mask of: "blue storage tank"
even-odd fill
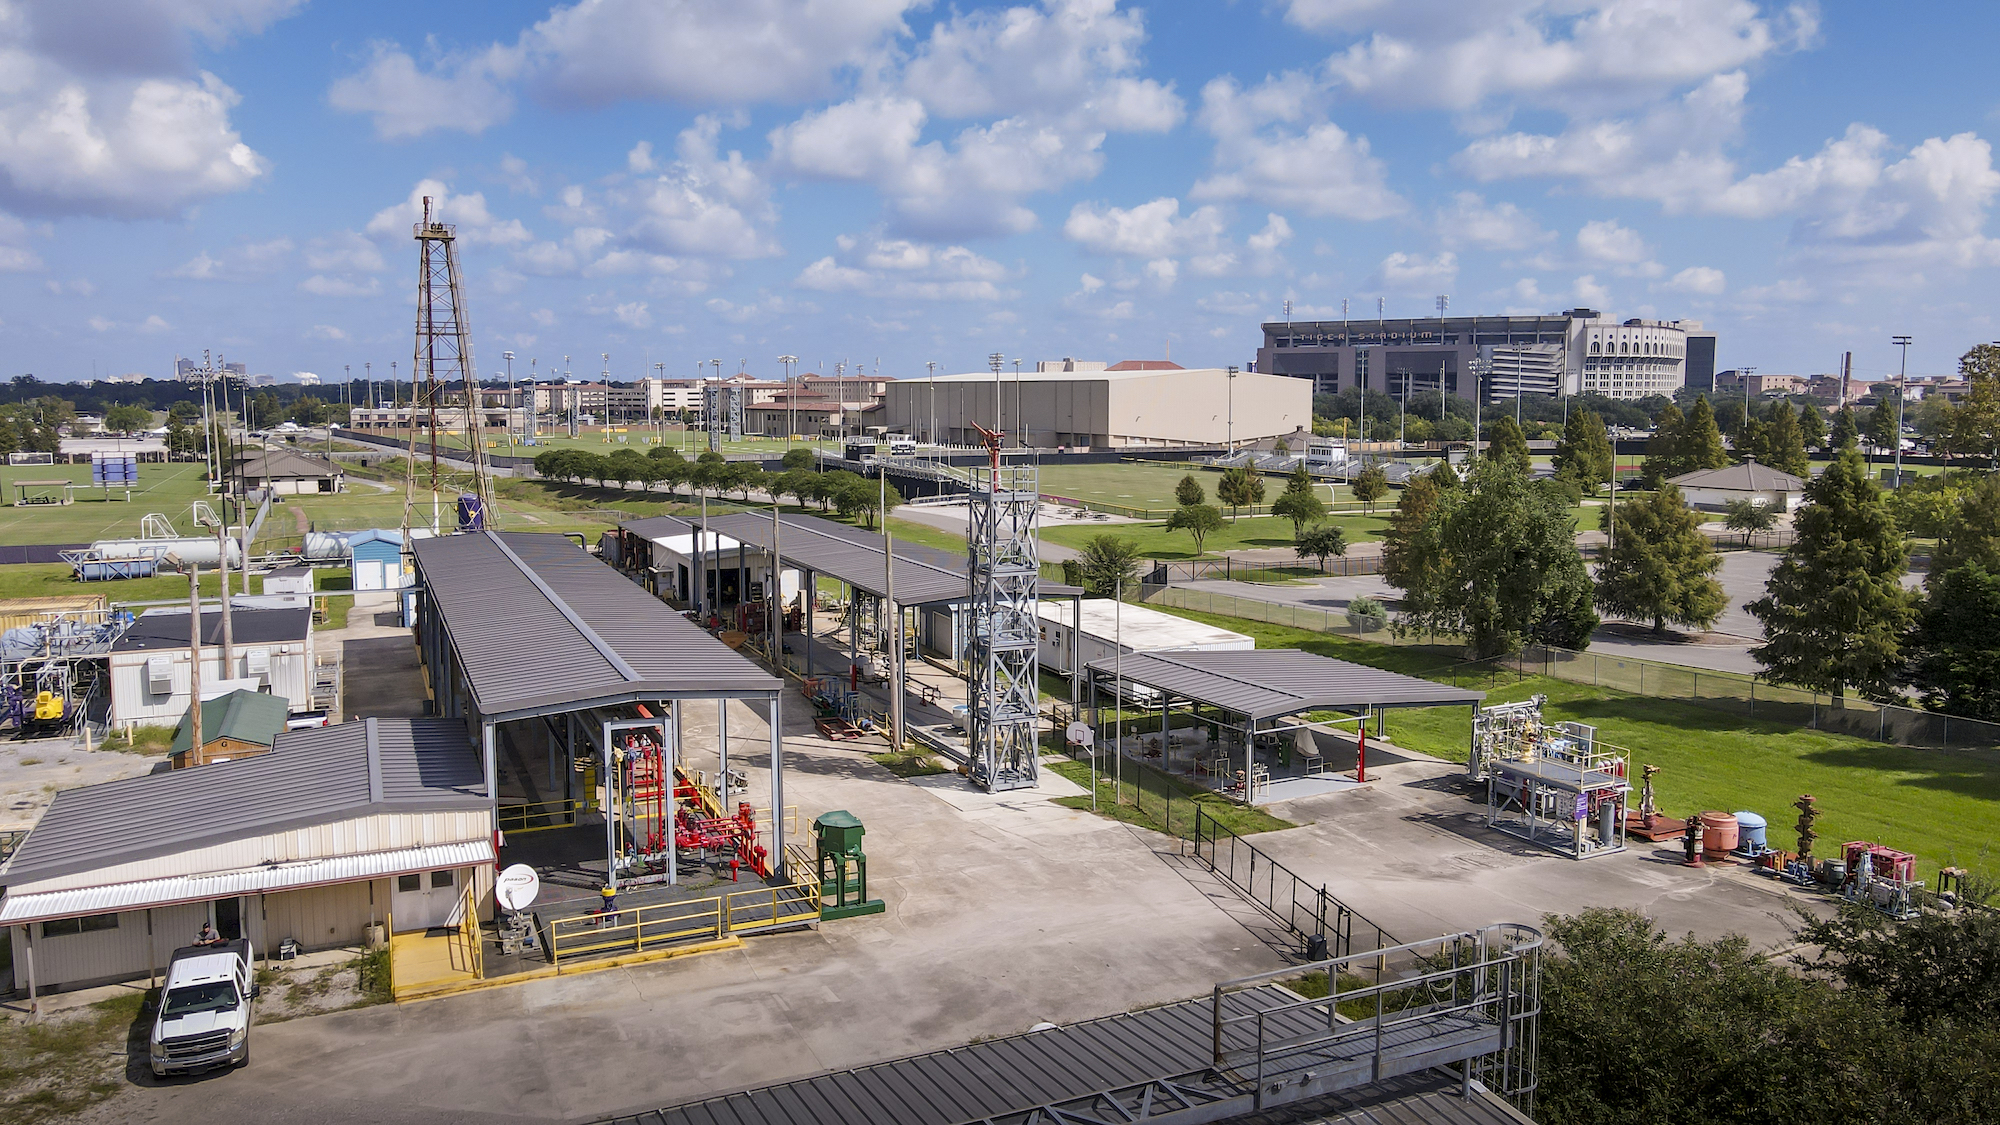
[[[1738,811],[1733,814],[1737,821],[1740,835],[1738,851],[1748,855],[1760,855],[1767,850],[1767,821],[1761,815],[1747,811]]]

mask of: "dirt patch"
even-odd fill
[[[1599,626],[1599,631],[1609,636],[1637,642],[1673,644],[1742,646],[1745,642],[1745,638],[1719,633],[1705,632],[1697,633],[1685,632],[1669,628],[1663,633],[1655,633],[1650,626],[1624,622],[1605,622]]]

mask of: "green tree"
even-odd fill
[[[1863,429],[1863,435],[1872,449],[1870,454],[1892,453],[1898,443],[1896,409],[1895,403],[1889,399],[1880,399],[1867,416]],[[1955,451],[1958,447],[1955,436],[1948,449]]]
[[[1486,452],[1487,459],[1510,466],[1516,471],[1524,474],[1530,469],[1531,459],[1525,436],[1520,427],[1511,416],[1503,415],[1488,428]]]
[[[1078,557],[1086,585],[1099,596],[1113,596],[1119,589],[1130,590],[1137,584],[1139,552],[1136,542],[1129,537],[1107,533],[1094,536],[1085,542]]]
[[[1844,404],[1836,414],[1829,436],[1827,448],[1829,452],[1837,452],[1843,449],[1852,449],[1858,446],[1861,435],[1860,425],[1851,407]]]
[[[1392,544],[1399,552],[1396,577],[1415,582],[1403,589],[1404,629],[1464,635],[1469,656],[1479,660],[1513,651],[1528,641],[1568,648],[1584,648],[1599,619],[1593,611],[1591,581],[1574,543],[1575,528],[1568,512],[1550,491],[1532,486],[1522,474],[1502,462],[1483,459],[1475,464],[1465,486],[1441,490],[1416,542],[1395,543],[1399,528],[1391,527]]]
[[[1902,661],[1901,638],[1914,615],[1914,595],[1900,585],[1907,558],[1906,547],[1878,487],[1870,480],[1858,455],[1847,450],[1805,488],[1806,503],[1794,514],[1795,541],[1771,575],[1764,596],[1746,607],[1763,623],[1766,642],[1752,651],[1773,681],[1829,693],[1839,702],[1852,687],[1873,698],[1889,694]]]
[[[1585,495],[1594,495],[1600,486],[1609,480],[1614,465],[1614,454],[1607,430],[1600,416],[1590,410],[1574,410],[1566,423],[1554,454],[1553,465],[1558,476],[1572,481]],[[1671,410],[1678,416],[1679,411],[1670,404],[1662,413]]]
[[[1386,472],[1381,465],[1371,464],[1355,477],[1352,484],[1352,490],[1356,499],[1362,503],[1371,514],[1375,511],[1376,504],[1387,495],[1389,489]]]
[[[804,447],[794,447],[787,450],[781,459],[781,467],[787,471],[814,469],[814,457],[811,449]]]
[[[1345,556],[1347,545],[1343,529],[1338,525],[1326,524],[1303,530],[1295,540],[1295,552],[1300,559],[1314,559],[1323,572],[1329,557]]]
[[[1178,506],[1187,507],[1206,503],[1207,496],[1201,484],[1191,473],[1183,476],[1175,488],[1175,499]]]
[[[1731,463],[1713,407],[1705,395],[1698,397],[1681,424],[1679,456],[1683,472],[1725,467]]]
[[[1747,499],[1735,499],[1728,502],[1725,509],[1725,524],[1729,529],[1744,532],[1744,545],[1748,548],[1751,533],[1768,530],[1776,524],[1777,514],[1774,506],[1756,503]]]
[[[904,499],[893,484],[879,481],[873,486],[877,495],[871,497],[871,503],[859,513],[863,523],[870,530],[877,529],[879,518],[886,512],[891,512],[904,503]],[[885,491],[886,495],[880,495]]]
[[[1201,555],[1206,536],[1225,527],[1220,510],[1206,502],[1179,506],[1166,522],[1165,529],[1170,532],[1183,530],[1189,532],[1192,537],[1196,554]]]
[[[106,429],[118,433],[135,433],[151,429],[153,424],[153,412],[145,407],[135,404],[118,404],[111,407],[105,412],[104,421]]]
[[[1975,562],[1991,573],[2000,574],[2000,478],[1983,474],[1972,487],[1961,489],[1934,489],[1912,484],[1907,500],[1900,489],[1893,499],[1897,508],[1916,506],[1919,498],[1936,490],[1949,498],[1949,505],[1944,514],[1928,527],[1897,524],[1906,534],[1922,536],[1927,533],[1938,540],[1931,562],[1931,575],[1940,575]]]
[[[313,395],[304,395],[293,402],[287,413],[288,419],[301,425],[320,425],[328,420],[328,412],[325,402]]]
[[[1960,375],[1969,383],[1968,392],[1953,412],[1952,445],[1959,454],[1983,459],[1996,468],[2000,468],[2000,344],[1979,344],[1960,357]]]
[[[1238,509],[1242,506],[1253,506],[1262,499],[1264,488],[1261,477],[1242,466],[1226,469],[1217,484],[1217,498],[1231,507],[1231,523],[1236,521]]]
[[[1972,909],[1921,908],[1915,917],[1893,925],[1869,905],[1850,903],[1831,916],[1804,915],[1792,961],[1812,978],[1865,994],[1891,1011],[1902,1026],[1918,1034],[1956,1023],[1958,1030],[2000,1027],[2000,912],[1978,908],[1991,906],[1991,884],[1971,884],[1961,904]]]
[[[1807,449],[1823,448],[1829,435],[1826,418],[1817,405],[1809,400],[1799,404],[1797,423],[1800,434]]]
[[[1798,417],[1789,405],[1779,402],[1774,405],[1765,424],[1763,436],[1763,449],[1759,461],[1802,478],[1809,475],[1810,469],[1804,438],[1799,428]]]
[[[1326,505],[1315,492],[1312,478],[1302,462],[1288,476],[1285,489],[1273,503],[1271,509],[1273,515],[1290,520],[1294,525],[1295,540],[1307,524],[1316,523],[1326,517]]]
[[[1630,620],[1650,621],[1655,635],[1664,635],[1668,622],[1706,631],[1725,608],[1728,600],[1714,575],[1722,563],[1708,537],[1701,532],[1701,521],[1674,485],[1666,484],[1647,496],[1617,504],[1615,545],[1596,571],[1596,604],[1601,611]]]
[[[248,406],[249,420],[254,427],[267,429],[283,420],[286,416],[285,408],[276,394],[267,390],[262,390],[251,396]]]
[[[1450,472],[1447,466],[1439,470],[1413,475],[1404,487],[1384,538],[1383,559],[1383,577],[1391,585],[1402,589],[1430,588],[1440,581],[1443,562],[1440,519],[1435,518],[1441,494],[1446,486],[1439,474]]]
[[[1927,709],[1989,721],[2000,721],[2000,577],[1979,562],[1969,562],[1933,578],[1909,639],[1907,682],[1920,692]]]
[[[1767,463],[1769,456],[1768,429],[1764,420],[1753,416],[1746,418],[1732,437],[1732,447],[1736,460],[1745,462],[1752,461]]]
[[[1647,442],[1646,455],[1641,468],[1642,479],[1648,487],[1656,487],[1662,482],[1689,470],[1685,468],[1689,459],[1683,452],[1685,422],[1681,411],[1670,402],[1658,418],[1653,432]]]

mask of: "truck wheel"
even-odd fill
[[[246,1040],[242,1057],[233,1064],[238,1068],[246,1067],[250,1061],[250,1049]]]

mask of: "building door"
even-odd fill
[[[389,588],[386,578],[384,561],[378,560],[355,559],[353,570],[353,587],[357,590],[378,590]]]
[[[242,912],[241,908],[242,900],[238,897],[221,898],[213,901],[214,918],[213,923],[218,934],[225,940],[237,940],[243,937]]]
[[[460,873],[455,869],[443,869],[397,876],[391,906],[396,932],[406,932],[458,924],[462,916]]]

